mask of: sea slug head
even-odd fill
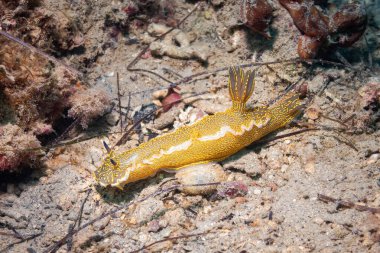
[[[114,151],[110,151],[105,158],[103,164],[94,172],[94,176],[96,180],[101,186],[105,187],[109,185],[116,186],[118,186],[118,182],[121,180],[119,179],[124,177],[125,171],[120,168],[120,162],[117,158],[114,153]]]
[[[133,163],[137,156],[138,155],[133,155],[127,158],[120,156],[115,155],[114,151],[110,149],[106,143],[103,143],[107,151],[107,155],[105,158],[103,163],[94,173],[95,180],[103,187],[109,186],[117,187],[122,189],[125,184],[128,180],[129,175],[133,168]]]

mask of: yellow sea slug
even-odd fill
[[[258,107],[250,109],[245,106],[254,89],[254,71],[248,71],[244,73],[242,69],[232,67],[229,71],[229,92],[232,102],[232,106],[224,112],[220,112],[203,118],[193,124],[179,128],[174,131],[155,138],[137,147],[117,155],[113,150],[110,150],[102,166],[95,171],[95,178],[100,185],[117,187],[122,189],[125,184],[143,179],[156,174],[160,169],[171,170],[178,170],[196,164],[219,161],[224,159],[273,131],[284,126],[293,120],[301,111],[302,103],[297,92],[290,92],[270,107]]]

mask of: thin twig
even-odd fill
[[[74,224],[70,225],[68,230],[68,234],[71,234],[75,227],[80,227],[81,223],[82,216],[84,207],[87,200],[91,191],[91,189],[89,189],[85,192],[87,193],[83,201],[82,202],[81,206],[78,213],[77,217],[75,220]],[[71,251],[72,246],[72,242],[73,238],[71,237],[69,237],[67,241],[67,247],[68,251]],[[54,250],[51,252],[55,252]]]
[[[65,139],[71,132],[72,131],[78,126],[80,121],[80,117],[78,117],[67,127],[61,135],[54,139],[52,143],[50,144],[54,145],[59,144],[57,143]]]
[[[205,232],[201,233],[191,234],[179,236],[173,237],[168,237],[154,242],[142,247],[142,248],[129,252],[130,253],[136,253],[144,250],[147,249],[156,244],[167,241],[171,241],[181,239],[187,238],[200,236],[203,235],[208,234],[208,232]]]
[[[123,120],[122,115],[121,98],[120,87],[119,78],[119,74],[118,72],[116,73],[117,79],[117,90],[118,102],[119,112],[120,128],[121,134],[123,131]]]
[[[166,72],[171,74],[180,78],[182,78],[184,77],[175,71],[165,67],[163,67],[162,70]]]
[[[321,117],[322,117],[331,121],[338,123],[344,127],[347,128],[349,127],[343,122],[339,120],[335,119],[332,118],[326,115],[322,114],[321,113]]]
[[[295,131],[290,133],[279,135],[274,137],[270,137],[258,140],[259,141],[254,142],[248,146],[248,148],[255,149],[260,145],[280,139],[282,139],[288,137],[306,132],[313,131],[317,131],[321,129],[315,128],[306,128],[308,129],[303,129]]]
[[[131,107],[131,92],[128,92],[128,104],[126,109],[125,118],[126,125],[125,128],[126,129],[128,125],[128,117]]]
[[[0,249],[0,252],[5,252],[10,249],[14,246],[18,244],[20,244],[26,241],[28,241],[36,238],[37,237],[41,236],[44,233],[42,232],[39,233],[33,234],[29,236],[24,236],[24,238],[16,242],[10,244],[5,247],[6,248]]]
[[[328,202],[332,202],[337,204],[339,208],[340,207],[349,208],[353,208],[359,211],[368,211],[372,213],[380,213],[380,208],[376,208],[363,205],[356,204],[352,202],[338,199],[328,196],[322,194],[318,194],[318,200],[328,203]]]
[[[339,128],[321,125],[321,124],[312,123],[302,122],[296,122],[299,126],[303,126],[310,127],[318,128],[319,130],[330,131],[334,132],[342,138],[345,140],[342,140],[333,135],[331,136],[335,139],[345,144],[353,149],[358,152],[359,151],[353,143],[348,139],[340,134],[341,133],[347,132],[349,130],[346,128]]]
[[[23,237],[12,224],[6,222],[5,224],[0,224],[1,226],[9,229],[14,233],[12,234],[8,233],[4,233],[2,234],[7,235],[15,237],[19,239],[23,239]]]

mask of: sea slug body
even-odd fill
[[[232,67],[229,72],[229,92],[232,102],[232,106],[224,112],[220,112],[203,118],[193,124],[179,128],[174,131],[155,138],[137,147],[117,155],[114,150],[110,150],[102,166],[95,171],[95,178],[100,185],[117,187],[122,189],[125,184],[143,179],[156,174],[160,169],[171,170],[177,170],[197,164],[219,161],[237,152],[253,142],[291,122],[301,111],[302,103],[297,92],[291,91],[270,107],[258,107],[251,109],[246,107],[246,103],[252,94],[254,87],[254,71],[245,72],[241,69]]]

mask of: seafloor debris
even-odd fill
[[[218,189],[217,187],[217,192],[215,198],[234,198],[239,196],[243,196],[247,194],[248,192],[248,186],[242,182],[240,181],[234,181],[230,182],[227,182],[223,184],[219,185]]]
[[[13,171],[17,170],[23,166],[31,166],[35,163],[37,159],[36,152],[32,152],[27,149],[39,148],[40,144],[36,137],[32,133],[28,133],[16,125],[8,124],[0,127],[0,171]]]
[[[166,0],[137,0],[135,1],[129,1],[129,3],[123,10],[128,16],[128,20],[130,20],[133,26],[138,27],[142,25],[143,20],[147,21],[147,23],[163,23],[169,26],[175,26],[177,23],[176,19],[174,19],[175,9],[175,5],[174,1]]]
[[[361,98],[359,102],[360,109],[364,109],[363,113],[358,117],[354,121],[354,125],[357,130],[359,130],[359,134],[362,131],[370,132],[374,130],[380,129],[380,83],[378,78],[373,78],[365,85],[358,90],[358,92]]]
[[[99,86],[96,86],[91,88],[78,91],[70,97],[69,102],[71,107],[68,112],[68,116],[79,120],[79,124],[84,128],[87,128],[89,123],[93,120],[103,115],[107,111],[109,110],[111,102],[111,96],[104,88]]]
[[[175,87],[177,88],[169,88],[168,91],[167,95],[162,99],[161,104],[162,102],[163,111],[166,112],[172,108],[175,105],[179,103],[182,97],[180,93],[178,93],[179,87]]]
[[[3,30],[11,32],[13,36],[20,38],[24,41],[31,44],[36,47],[51,50],[55,52],[72,50],[82,45],[84,41],[83,36],[80,30],[80,26],[66,14],[61,11],[51,11],[43,7],[43,0],[18,0],[12,1],[0,0],[0,18],[1,16],[0,26]]]
[[[371,110],[375,111],[380,110],[380,80],[376,79],[374,79],[359,89],[359,94],[362,98],[361,103],[362,108],[366,110]]]
[[[243,0],[241,3],[241,15],[244,25],[254,32],[256,32],[264,36],[265,38],[270,39],[271,37],[269,31],[269,26],[271,21],[273,17],[273,12],[274,10],[271,4],[268,0]]]
[[[20,128],[19,132],[27,131],[29,138],[44,137],[55,132],[54,125],[64,115],[66,110],[71,108],[69,116],[80,117],[78,122],[84,127],[87,127],[89,121],[103,114],[110,103],[109,95],[96,88],[88,89],[77,81],[77,77],[63,66],[55,67],[46,59],[41,56],[31,52],[28,48],[23,47],[16,43],[0,36],[0,42],[2,46],[0,50],[0,96],[1,100],[0,107],[0,124],[12,123],[15,127]],[[19,167],[21,161],[26,164],[31,160],[21,151],[17,151],[2,157],[2,167],[10,170]],[[22,150],[23,149],[37,146],[33,144],[32,138],[30,146],[26,145],[18,145],[19,140],[11,137],[9,145]]]
[[[150,44],[150,49],[153,55],[160,56],[168,56],[172,58],[181,59],[196,59],[202,62],[207,62],[209,56],[209,52],[208,48],[205,44],[198,42],[191,43],[196,39],[194,33],[187,34],[182,31],[178,29],[174,29],[170,34],[166,35],[163,41],[155,41]],[[158,24],[151,24],[148,28],[149,35],[154,36],[160,36],[171,28],[166,26]]]
[[[306,59],[315,58],[322,50],[332,49],[336,47],[348,47],[358,41],[365,31],[367,23],[367,15],[363,6],[358,3],[350,3],[344,5],[334,13],[330,15],[313,0],[307,0],[303,1],[299,0],[278,0],[281,4],[289,13],[292,18],[294,23],[300,31],[302,35],[298,39],[298,53],[300,57]]]
[[[67,105],[68,99],[76,90],[75,82],[75,77],[62,67],[53,68],[48,61],[32,53],[28,50],[2,37],[0,39],[2,46],[0,50],[0,62],[2,63],[0,74],[0,89],[5,103],[2,103],[1,107],[8,107],[8,111],[12,114],[9,118],[23,129],[35,132],[35,128],[41,129],[39,123],[50,124],[60,117],[62,112]]]

